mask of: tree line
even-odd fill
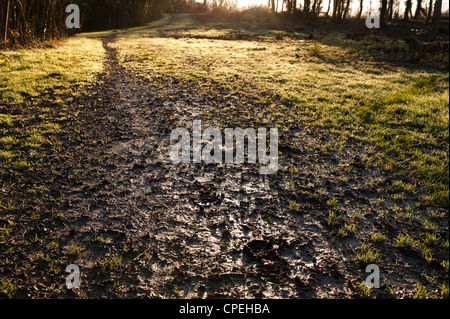
[[[352,8],[358,7],[356,17],[361,18],[364,6],[369,2],[373,5],[372,10],[374,11],[383,10],[383,16],[389,19],[400,18],[406,21],[413,20],[424,20],[429,23],[434,18],[433,14],[442,8],[442,0],[403,0],[404,5],[403,12],[400,12],[400,4],[401,0],[314,0],[268,0],[267,5],[272,12],[302,13],[307,16],[329,16],[338,19],[344,19],[350,16]]]
[[[115,28],[125,28],[144,24],[159,17],[165,12],[177,13],[190,12],[205,12],[236,7],[237,0],[73,0],[0,0],[0,44],[7,45],[25,45],[37,40],[45,40],[62,37],[78,30],[69,30],[65,24],[67,14],[64,9],[73,2],[80,7],[82,31],[90,31]],[[302,18],[325,16],[338,20],[348,19],[352,14],[351,9],[358,8],[356,17],[361,18],[364,6],[370,1],[373,6],[372,10],[381,14],[380,18],[383,26],[386,19],[421,20],[434,24],[436,33],[441,18],[442,0],[388,0],[267,0],[267,8],[274,13],[284,13],[297,15]],[[400,1],[404,2],[403,12],[399,12],[399,5]]]
[[[122,28],[141,25],[158,17],[164,10],[164,0],[159,0],[0,0],[0,43],[14,45],[25,45],[37,40],[47,40],[62,37],[79,30],[71,30],[66,27],[66,18],[70,14],[66,12],[66,7],[70,4],[77,4],[80,9],[80,18],[83,31],[89,31],[113,28]]]

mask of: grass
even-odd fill
[[[406,234],[399,234],[394,240],[393,246],[399,248],[401,248],[411,250],[418,246],[418,242],[411,238],[410,235]]]
[[[92,81],[95,75],[102,70],[102,62],[104,58],[104,51],[100,39],[94,39],[81,36],[77,36],[65,40],[59,43],[55,43],[53,48],[47,49],[41,48],[11,51],[0,51],[0,96],[0,103],[15,104],[23,102],[26,97],[36,96],[48,89],[56,90],[62,92],[73,90],[76,86],[86,84]],[[11,119],[5,118],[3,114],[0,117],[0,125],[3,123],[10,123]]]
[[[115,269],[121,266],[122,264],[122,257],[121,257],[116,254],[115,255],[103,257],[104,258],[99,258],[95,264],[95,267],[98,268],[100,274],[105,275],[110,273]]]
[[[10,115],[6,114],[1,114],[0,112],[0,125],[3,126],[10,126],[12,124],[14,117]]]
[[[289,163],[286,191],[293,195],[279,209],[287,211],[287,217],[310,219],[311,209],[305,203],[312,204],[331,232],[332,241],[360,243],[352,262],[363,265],[384,261],[382,255],[398,254],[397,249],[416,252],[415,256],[448,272],[448,240],[442,236],[448,216],[449,199],[448,182],[448,158],[449,76],[445,73],[373,63],[375,52],[406,51],[408,46],[400,42],[349,41],[344,36],[315,34],[315,41],[301,34],[287,34],[280,38],[278,31],[244,27],[254,22],[247,19],[238,25],[221,22],[201,26],[189,16],[183,16],[169,24],[171,16],[150,25],[158,28],[140,27],[116,32],[118,40],[110,45],[118,50],[119,63],[134,75],[145,78],[154,86],[172,87],[180,84],[209,91],[210,99],[219,101],[212,111],[202,110],[202,117],[217,114],[224,126],[230,118],[243,127],[250,123],[255,126],[277,126],[287,137],[280,142],[292,152],[299,152],[304,156],[317,155],[319,159],[308,160],[318,167],[336,155],[332,169],[322,172],[330,175],[330,184],[300,185],[299,181],[306,179],[304,167],[293,161]],[[66,108],[67,101],[57,96],[90,82],[101,69],[104,55],[100,37],[111,35],[112,31],[79,35],[57,44],[53,48],[0,52],[0,104],[8,106],[0,110],[0,166],[4,174],[26,174],[46,159],[43,149],[53,147],[57,150],[56,136],[69,122],[69,112],[54,112]],[[45,91],[54,91],[57,95],[52,105],[39,108],[34,114],[6,114],[10,105],[20,103]],[[37,210],[39,197],[51,196],[49,187],[44,185],[26,185],[26,191],[36,199],[25,217],[36,223],[50,216],[41,210]],[[122,257],[116,254],[100,258],[93,264],[99,274],[106,275],[122,267]],[[43,246],[54,252],[59,245],[33,233],[26,240],[28,245]],[[15,203],[8,196],[8,185],[3,185],[0,206],[6,212],[15,210]],[[12,279],[1,279],[0,292],[8,296],[13,295],[17,285]],[[7,243],[15,229],[13,225],[1,222],[0,243]],[[101,247],[113,248],[114,242],[100,233],[92,239]],[[358,296],[368,297],[372,292],[362,283],[354,287]],[[410,297],[419,298],[430,296],[424,287],[418,285]],[[264,214],[268,227],[275,227],[279,221],[279,215]],[[448,296],[448,285],[435,283],[436,293],[443,297]],[[72,244],[66,251],[73,257],[79,255],[84,248]],[[221,96],[228,101],[242,97],[243,102],[221,105]],[[54,271],[54,259],[44,253],[42,257]],[[355,154],[361,159],[360,170],[351,159]],[[231,241],[222,240],[221,248],[230,247]],[[392,228],[401,227],[401,232],[396,238]],[[74,131],[74,136],[83,137],[84,132]],[[228,225],[228,217],[224,217],[220,225]],[[157,210],[153,216],[159,221],[161,217]],[[387,262],[386,269],[397,267]],[[385,221],[393,223],[384,228]],[[308,145],[308,138],[315,141]],[[344,193],[342,189],[355,191]]]
[[[0,150],[0,163],[4,162],[3,163],[11,161],[14,156],[14,154],[10,151],[8,151]]]
[[[25,160],[20,160],[15,162],[14,162],[12,166],[15,170],[22,171],[28,170],[30,167],[30,163]]]
[[[0,294],[2,294],[11,299],[18,287],[18,280],[14,280],[6,278],[2,278],[0,281]]]
[[[297,202],[293,201],[290,201],[288,207],[289,210],[293,212],[300,212],[301,210],[300,206]]]
[[[422,286],[418,281],[416,284],[416,291],[411,295],[411,299],[427,299],[429,296],[429,294],[424,286]]]
[[[355,224],[353,224],[345,223],[344,226],[341,227],[338,232],[338,236],[341,237],[346,237],[350,236],[356,231],[357,227]]]
[[[274,123],[287,131],[298,123],[303,123],[327,134],[335,132],[341,136],[350,136],[358,141],[374,146],[372,154],[367,156],[367,163],[388,172],[418,176],[419,184],[410,184],[397,180],[393,187],[407,193],[415,193],[418,186],[425,188],[433,204],[448,208],[448,155],[449,81],[448,74],[422,71],[407,71],[400,68],[381,68],[376,74],[366,72],[369,62],[362,60],[354,60],[352,65],[347,63],[349,58],[346,48],[335,45],[333,36],[316,41],[287,38],[281,41],[273,41],[274,36],[268,38],[267,42],[253,41],[227,41],[216,38],[220,36],[227,37],[233,29],[232,25],[206,29],[197,25],[186,17],[178,29],[171,25],[170,29],[140,29],[139,33],[121,33],[114,47],[118,49],[120,63],[130,71],[155,81],[161,78],[222,87],[233,93],[245,94],[270,105],[263,110],[259,109],[257,103],[242,112],[242,117],[254,118],[255,122]],[[255,31],[245,30],[241,32],[267,37],[265,30]],[[175,38],[158,35],[177,34]],[[384,46],[397,46],[392,43],[385,43]],[[143,38],[137,35],[150,35]],[[401,194],[396,199],[401,200]]]
[[[8,150],[19,144],[19,143],[18,139],[12,136],[5,136],[1,138],[0,139],[0,145],[2,149],[7,150]]]
[[[30,148],[38,148],[42,146],[42,144],[46,143],[47,141],[45,137],[38,133],[34,132],[25,140],[24,146]]]
[[[370,241],[374,243],[379,243],[383,242],[386,238],[386,236],[379,231],[378,231],[374,233],[370,236]]]
[[[81,247],[74,244],[73,243],[70,247],[69,254],[72,255],[77,255],[83,250],[85,249]]]
[[[363,281],[356,285],[354,283],[353,287],[360,299],[361,298],[369,298],[372,290],[371,288],[367,287],[364,281]]]
[[[372,264],[376,263],[380,261],[381,256],[379,251],[375,249],[370,247],[364,243],[363,243],[357,251],[356,254],[355,261],[360,264],[366,265],[368,264]]]

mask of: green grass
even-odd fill
[[[180,84],[209,91],[211,99],[224,93],[224,99],[242,98],[244,104],[214,106],[213,110],[202,110],[201,116],[217,115],[225,126],[228,118],[256,126],[276,125],[283,134],[289,133],[289,137],[280,142],[291,151],[299,151],[306,155],[318,154],[320,161],[310,160],[318,167],[335,155],[341,163],[322,173],[330,174],[329,185],[300,186],[302,167],[293,162],[289,163],[284,189],[300,199],[291,197],[280,209],[308,216],[309,208],[303,210],[305,200],[315,205],[334,241],[363,243],[356,249],[353,261],[361,265],[384,262],[381,252],[404,249],[441,269],[448,271],[448,256],[448,242],[442,235],[449,208],[448,164],[449,76],[436,71],[416,70],[385,64],[372,63],[377,53],[406,52],[407,57],[413,54],[402,41],[377,43],[367,40],[356,42],[337,34],[323,35],[315,34],[315,41],[295,32],[276,40],[277,30],[259,30],[249,16],[236,25],[220,22],[201,25],[188,16],[180,16],[172,22],[169,16],[148,26],[124,30],[82,34],[62,42],[52,48],[0,52],[0,104],[12,105],[48,90],[54,90],[57,95],[90,82],[101,69],[104,58],[100,37],[117,34],[117,41],[109,44],[118,50],[119,63],[134,75],[148,79],[153,86],[163,85],[166,89]],[[34,168],[43,157],[42,147],[57,147],[56,138],[69,116],[67,111],[54,117],[55,109],[66,108],[67,102],[57,97],[53,106],[40,107],[38,113],[28,116],[7,114],[8,107],[0,111],[0,166],[3,172],[19,175]],[[94,265],[100,275],[110,274],[122,266],[122,257],[117,254],[99,258]],[[47,185],[27,185],[27,192],[36,198],[50,191]],[[5,191],[0,199],[0,208],[6,211],[15,210],[15,204]],[[0,291],[9,296],[15,292],[14,281],[5,279],[0,283]],[[13,230],[11,225],[5,224],[0,233],[0,243],[7,242]],[[355,187],[360,198],[336,192],[335,183],[347,190]],[[386,220],[403,229],[396,237],[382,225]],[[113,246],[112,239],[99,234],[93,240],[96,244]],[[428,297],[429,293],[420,285],[410,297],[417,298]],[[448,286],[435,284],[435,293],[448,298]],[[353,287],[361,297],[367,297],[372,293],[361,284]],[[26,218],[38,222],[45,214],[32,210]],[[33,233],[27,240],[37,246],[46,240]],[[359,169],[348,163],[357,154],[365,168]],[[77,256],[83,248],[73,245],[67,249],[69,255]],[[270,228],[278,222],[274,215],[264,214]],[[53,267],[53,259],[43,253],[41,258]],[[243,40],[232,38],[237,34],[258,38]],[[224,240],[220,246],[225,249],[230,243]],[[159,221],[161,213],[155,212],[153,216]],[[397,267],[388,261],[386,269]],[[361,207],[362,199],[371,202]],[[368,233],[366,226],[377,228]],[[57,249],[53,242],[47,249]],[[296,135],[298,131],[308,132],[304,135]],[[365,197],[367,189],[374,193]],[[220,224],[228,224],[226,216]],[[308,137],[315,142],[308,144]]]
[[[6,114],[1,114],[0,112],[0,126],[10,126],[12,124],[14,117],[10,115]]]
[[[289,210],[293,212],[300,212],[301,210],[300,206],[297,202],[293,201],[290,201],[288,207]]]
[[[2,294],[11,299],[18,287],[18,282],[17,278],[16,280],[6,278],[2,278],[0,281],[0,294]]]
[[[363,265],[376,263],[380,261],[381,255],[379,251],[375,249],[370,247],[364,243],[363,243],[357,251],[356,254],[355,261],[360,264],[364,264]]]
[[[5,136],[0,138],[0,148],[5,149],[3,150],[8,150],[19,144],[19,142],[16,137],[10,136]]]
[[[426,299],[428,298],[430,294],[429,294],[424,286],[422,286],[418,281],[416,284],[416,291],[412,294],[410,295],[411,299]]]
[[[81,36],[69,38],[59,43],[56,43],[53,48],[41,49],[40,48],[11,51],[0,51],[0,95],[0,103],[15,104],[23,102],[26,97],[35,96],[48,89],[53,89],[57,87],[57,91],[62,92],[72,90],[77,85],[86,84],[93,80],[96,74],[102,70],[102,64],[105,52],[99,39],[94,39]],[[11,119],[7,120],[0,114],[0,125],[6,121],[10,123]]]
[[[24,145],[25,147],[34,148],[38,148],[42,146],[42,144],[46,143],[47,141],[45,137],[38,133],[34,132],[27,138],[26,139]]]
[[[355,224],[351,223],[352,224],[346,223],[339,229],[338,234],[338,236],[341,237],[346,237],[350,236],[356,231],[357,227]]]
[[[374,243],[379,243],[383,242],[386,238],[386,236],[379,231],[374,233],[370,236],[370,241]]]
[[[411,238],[410,235],[406,234],[400,234],[394,239],[393,246],[395,247],[412,250],[418,246],[418,242]]]
[[[0,163],[10,162],[14,156],[14,154],[12,152],[8,151],[0,150]]]
[[[14,162],[12,166],[15,170],[21,171],[28,170],[30,167],[30,163],[25,160],[20,160],[15,162]]]
[[[108,274],[115,269],[122,265],[122,257],[121,257],[116,254],[116,255],[109,256],[101,258],[99,258],[95,264],[95,267],[98,268],[100,274],[104,275]]]
[[[354,283],[353,287],[355,291],[359,298],[369,298],[372,290],[371,288],[367,287],[364,281],[363,281],[356,285]]]
[[[270,41],[275,37],[269,36],[267,42],[247,41],[229,41],[217,39],[218,36],[227,37],[236,27],[222,23],[220,28],[205,28],[186,17],[178,21],[180,28],[172,25],[158,29],[139,29],[139,33],[120,33],[117,42],[111,45],[118,49],[119,62],[131,72],[155,81],[161,78],[198,84],[223,87],[233,93],[247,95],[267,105],[261,110],[257,103],[242,112],[241,117],[252,119],[263,124],[273,123],[287,131],[303,122],[326,134],[334,133],[339,136],[350,136],[359,142],[374,146],[372,154],[367,154],[367,163],[388,173],[417,176],[419,183],[413,185],[398,180],[394,187],[413,194],[419,186],[425,188],[432,203],[439,206],[448,207],[448,169],[449,79],[448,74],[422,71],[411,71],[397,67],[381,68],[375,73],[366,72],[368,67],[372,68],[372,62],[353,58],[347,52],[348,45],[358,45],[350,41],[344,48],[333,41],[346,41],[335,35],[321,36],[320,42],[313,40],[300,40],[288,37],[281,41]],[[256,34],[267,37],[265,30],[244,30],[244,34]],[[404,44],[391,42],[382,44],[386,47],[403,48]],[[175,33],[183,38],[164,37],[168,33]],[[354,147],[344,139],[343,146]],[[350,57],[354,64],[345,63]],[[320,152],[328,153],[328,147]]]
[[[70,247],[69,254],[72,255],[77,255],[82,251],[85,249],[81,247],[74,244],[73,243]]]

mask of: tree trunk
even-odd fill
[[[337,14],[338,0],[333,0],[333,9],[332,18],[335,19]]]
[[[394,0],[389,0],[389,3],[388,16],[391,21],[393,17],[393,12]]]
[[[331,1],[333,0],[329,0],[328,5],[328,7],[326,13],[326,17],[330,16],[329,15],[329,13],[331,6]]]
[[[411,0],[407,0],[406,3],[406,4],[403,20],[408,21],[409,21],[409,13],[411,9],[412,3],[412,1]]]
[[[360,5],[358,15],[358,19],[362,18],[361,17],[362,12],[363,8],[363,1],[365,0],[360,0]]]
[[[8,0],[6,12],[6,19],[5,26],[4,41],[6,44],[7,38],[8,23],[9,17],[9,12],[10,0]]]
[[[345,9],[343,15],[343,19],[345,19],[348,13],[351,0],[347,0]]]
[[[421,10],[422,4],[422,0],[417,0],[417,5],[416,10],[414,15],[414,19],[416,20],[420,19]]]
[[[431,21],[433,8],[433,0],[429,0],[429,4],[426,20],[425,20],[427,23]]]
[[[304,6],[303,11],[304,9],[304,15],[305,13],[308,17],[309,16],[310,8],[310,0],[304,0]]]
[[[433,28],[429,36],[429,39],[435,39],[438,33],[440,25],[441,20],[442,0],[436,0],[435,4],[433,22]]]
[[[380,18],[380,26],[381,28],[385,28],[386,26],[386,20],[387,4],[387,0],[381,0]]]

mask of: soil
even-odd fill
[[[16,220],[19,231],[9,238],[5,246],[14,250],[13,255],[2,249],[1,277],[18,279],[18,288],[13,297],[89,298],[350,298],[357,295],[356,286],[367,277],[364,266],[354,262],[355,252],[361,242],[355,237],[338,239],[328,224],[326,201],[333,196],[342,201],[352,201],[353,209],[368,207],[379,197],[375,190],[360,184],[381,173],[362,164],[359,153],[354,149],[325,156],[310,151],[308,145],[316,145],[322,137],[310,127],[299,122],[296,130],[304,135],[304,141],[292,141],[290,136],[281,136],[280,169],[277,174],[269,176],[260,175],[257,165],[207,164],[173,164],[169,156],[171,145],[170,132],[182,123],[188,123],[201,118],[203,126],[232,127],[237,121],[229,114],[220,114],[220,110],[226,103],[234,105],[252,103],[249,97],[234,95],[222,89],[183,84],[167,85],[164,78],[151,83],[130,73],[118,64],[115,50],[109,46],[114,37],[103,39],[107,55],[104,72],[83,94],[73,97],[67,108],[75,115],[57,136],[61,144],[59,151],[47,147],[44,159],[37,169],[9,178],[20,186],[12,196],[18,204],[11,212],[19,216]],[[380,297],[390,297],[389,288],[395,289],[398,298],[409,295],[423,271],[434,267],[417,256],[395,251],[380,245],[384,261],[397,262],[396,268],[385,273],[381,288],[375,293]],[[394,237],[402,231],[402,223],[369,210],[368,215],[360,225],[362,238],[381,224],[388,226],[390,236]],[[79,265],[81,272],[81,289],[71,291],[65,288],[65,267],[70,264]],[[49,91],[31,102],[28,112],[32,113],[34,107],[48,105],[57,113],[53,92]],[[354,167],[347,174],[360,183],[339,184],[333,168],[338,166]],[[297,191],[289,189],[289,163],[302,164],[304,168],[294,180]],[[325,187],[327,194],[315,200],[297,190],[312,191]],[[47,185],[49,191],[33,195],[26,191],[33,185]],[[300,211],[285,211],[290,200],[299,202]],[[113,256],[122,257],[121,262],[116,266],[98,261],[112,260]],[[59,245],[54,251],[47,248],[52,241]],[[290,150],[288,141],[302,146]],[[83,248],[78,252],[71,251],[74,245]],[[213,110],[219,111],[218,117],[209,116]],[[36,257],[36,252],[43,252],[43,257]],[[31,218],[31,211],[39,217]],[[448,240],[448,232],[441,235]]]

